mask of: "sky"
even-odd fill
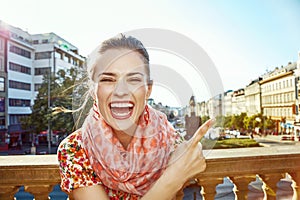
[[[78,48],[81,55],[86,56],[102,41],[119,33],[142,28],[154,28],[171,30],[184,35],[199,45],[207,54],[214,64],[221,79],[224,91],[244,88],[253,80],[276,67],[284,66],[291,62],[297,62],[300,49],[300,0],[251,0],[246,1],[234,0],[192,0],[188,1],[172,0],[154,0],[150,1],[136,0],[119,1],[115,0],[87,0],[83,1],[77,0],[53,0],[49,1],[41,0],[0,0],[1,7],[0,20],[13,26],[18,27],[32,34],[53,32],[70,42]],[[182,94],[176,94],[167,87],[158,86],[153,89],[152,96],[156,102],[161,102],[165,105],[176,106],[186,102],[179,102],[178,97]],[[205,100],[210,96],[208,86],[202,86],[204,81],[200,77],[184,77],[192,87],[192,95],[196,96],[197,101]],[[159,63],[163,56],[154,56],[154,62]],[[168,58],[174,61],[168,65],[173,65],[176,59]]]

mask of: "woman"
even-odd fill
[[[186,182],[205,169],[205,160],[199,147],[198,142],[212,124],[210,120],[200,128],[191,140],[178,144],[178,137],[173,128],[168,122],[166,116],[147,105],[147,100],[151,94],[152,82],[150,78],[149,59],[148,53],[140,41],[132,37],[120,36],[103,42],[89,57],[87,69],[91,85],[89,92],[94,101],[93,107],[86,118],[81,128],[70,135],[59,145],[58,156],[62,181],[61,186],[64,191],[72,194],[75,199],[92,199],[173,199]]]

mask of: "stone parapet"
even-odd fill
[[[261,189],[268,199],[276,199],[276,193],[280,180],[289,175],[293,181],[291,188],[294,192],[294,198],[300,197],[299,184],[300,186],[300,150],[299,145],[286,145],[288,146],[246,148],[219,150],[214,150],[206,151],[207,159],[207,166],[206,171],[197,176],[198,182],[203,188],[203,194],[206,199],[214,199],[217,185],[222,183],[224,177],[228,177],[236,187],[234,191],[238,199],[248,199],[251,189],[248,185],[258,178],[263,182]],[[26,191],[34,195],[35,200],[46,200],[55,185],[59,184],[60,180],[58,164],[56,155],[28,155],[24,156],[0,156],[0,200],[10,200],[14,199],[14,195],[18,190],[23,185]],[[178,197],[178,199],[182,198],[182,191]]]

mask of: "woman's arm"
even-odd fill
[[[84,199],[93,200],[109,200],[109,198],[105,191],[101,185],[92,185],[94,186],[82,187],[78,188],[74,190],[71,194],[72,198],[76,200],[86,200]]]
[[[142,199],[143,200],[150,200],[154,199],[167,200],[173,199],[178,191],[183,187],[186,182],[205,170],[206,166],[205,159],[202,152],[202,147],[199,141],[204,136],[207,131],[213,124],[215,120],[209,120],[201,126],[190,140],[184,143],[180,144],[172,155],[167,168],[161,176],[155,183]]]

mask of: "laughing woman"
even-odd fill
[[[173,127],[169,124],[165,115],[147,105],[147,100],[151,94],[152,82],[150,78],[149,57],[146,50],[140,41],[133,37],[121,35],[105,41],[90,55],[87,67],[88,76],[91,84],[89,93],[94,103],[81,128],[73,133],[63,140],[59,147],[58,152],[61,180],[61,189],[73,195],[76,200],[83,199],[95,200],[114,199],[174,199],[177,193],[187,181],[204,170],[206,166],[201,147],[198,142],[206,132],[213,122],[209,121],[199,128],[193,138],[188,141],[178,144],[178,137]]]

